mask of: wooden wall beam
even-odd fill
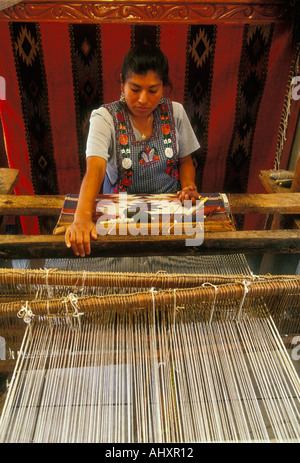
[[[251,22],[264,23],[291,21],[293,10],[291,2],[284,0],[255,0],[249,1],[241,0],[237,1],[227,0],[210,2],[204,1],[162,0],[113,0],[92,1],[94,0],[73,1],[59,0],[29,0],[20,2],[0,11],[0,21],[6,21],[73,22],[95,23],[99,22],[122,23],[126,21],[132,23],[147,23],[152,24],[189,22],[189,24],[218,23],[247,23]]]

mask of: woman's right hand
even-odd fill
[[[83,257],[91,253],[91,238],[95,240],[97,239],[97,235],[96,225],[92,220],[92,213],[96,196],[100,190],[105,175],[106,167],[106,160],[97,156],[88,156],[86,165],[87,169],[81,186],[76,210],[73,223],[68,228],[65,234],[65,242],[67,246],[72,248],[76,256],[80,256]]]
[[[75,255],[83,257],[91,253],[91,238],[95,240],[97,239],[97,232],[95,222],[91,221],[74,221],[68,228],[65,234],[65,243],[68,248],[72,247],[73,251]]]

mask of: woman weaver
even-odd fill
[[[121,76],[121,100],[102,106],[92,112],[86,152],[87,160],[86,173],[82,182],[76,211],[73,222],[66,232],[65,237],[66,246],[71,247],[76,255],[82,257],[91,252],[90,239],[97,239],[96,225],[92,220],[93,204],[103,184],[103,194],[125,192],[132,194],[155,194],[178,193],[178,198],[182,201],[199,197],[195,183],[195,172],[191,154],[200,147],[183,107],[180,103],[173,102],[163,96],[164,89],[170,85],[168,60],[161,50],[148,44],[144,44],[130,50],[124,58]]]

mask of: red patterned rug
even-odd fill
[[[115,24],[102,24],[28,23],[14,22],[0,27],[0,51],[1,73],[6,82],[6,100],[0,102],[0,108],[9,165],[20,170],[20,180],[16,190],[16,194],[77,194],[85,168],[85,145],[91,110],[105,103],[118,99],[120,94],[119,76],[123,57],[131,45],[146,39],[160,46],[168,56],[173,87],[171,98],[184,104],[201,145],[199,152],[193,154],[197,172],[198,192],[258,193],[263,191],[258,178],[260,170],[273,169],[280,126],[293,52],[290,28],[285,25],[187,25],[135,26]],[[22,222],[24,233],[49,233],[54,223],[48,218],[24,218]],[[280,168],[286,168],[287,160],[283,157]],[[257,227],[257,223],[248,221],[248,226]],[[242,218],[239,226],[245,226]]]

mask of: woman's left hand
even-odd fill
[[[197,187],[193,184],[183,188],[182,190],[178,192],[178,196],[179,200],[183,203],[186,200],[192,200],[193,203],[196,203],[196,200],[200,199],[200,195],[197,190]]]

